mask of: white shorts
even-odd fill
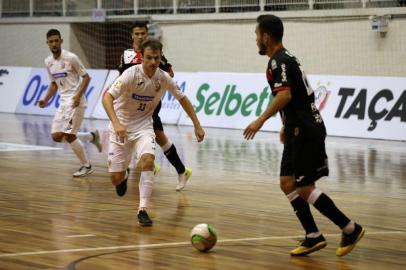
[[[148,129],[135,133],[128,134],[128,139],[123,143],[118,143],[117,137],[114,132],[110,131],[110,135],[108,157],[108,164],[109,172],[123,172],[128,168],[131,161],[134,150],[137,155],[137,160],[139,160],[143,154],[150,154],[155,155],[156,144],[154,131],[152,129]]]
[[[76,134],[79,130],[83,120],[86,107],[76,107],[74,108],[70,105],[61,106],[57,110],[53,120],[52,125],[51,134],[59,132],[70,134]]]

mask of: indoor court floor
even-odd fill
[[[116,195],[107,171],[107,148],[100,154],[92,143],[86,145],[95,173],[83,178],[73,178],[71,174],[79,168],[79,163],[68,145],[54,143],[49,135],[52,117],[8,114],[0,114],[0,270],[64,269],[73,270],[190,269],[253,270],[257,269],[296,270],[371,270],[378,269],[391,270],[406,269],[406,142],[329,137],[326,142],[331,176],[318,182],[318,186],[331,197],[344,213],[367,228],[365,236],[348,256],[338,258],[334,253],[340,242],[340,230],[312,207],[317,224],[328,241],[327,247],[306,257],[291,257],[288,252],[298,245],[304,234],[288,201],[279,188],[279,166],[282,148],[278,133],[260,132],[253,141],[245,141],[241,130],[207,128],[205,141],[197,144],[192,127],[165,126],[165,131],[187,166],[192,168],[193,173],[185,189],[179,193],[175,191],[177,180],[176,172],[158,148],[156,160],[161,166],[161,172],[155,179],[150,215],[154,222],[153,227],[140,227],[137,222],[138,192],[138,170],[131,170],[128,193],[123,198]],[[191,247],[189,232],[198,223],[211,223],[218,232],[218,243],[210,252],[202,253]],[[85,120],[82,126],[83,130],[99,129],[102,134],[103,144],[107,146],[107,120]]]

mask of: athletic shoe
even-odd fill
[[[154,176],[158,175],[160,172],[161,168],[159,164],[155,163],[154,166],[153,172]]]
[[[181,191],[186,185],[186,184],[190,177],[192,173],[192,169],[187,167],[186,166],[185,171],[183,174],[179,174],[178,177],[178,185],[176,187],[176,191]]]
[[[152,226],[153,222],[149,217],[147,212],[145,211],[147,210],[140,210],[137,215],[138,219],[138,223],[142,226]]]
[[[349,234],[342,233],[342,237],[341,241],[340,246],[336,251],[336,255],[339,256],[343,256],[351,252],[352,250],[355,246],[358,241],[363,237],[365,233],[365,229],[361,226],[356,223],[355,222],[355,227],[353,233]]]
[[[102,145],[100,139],[100,135],[98,130],[96,130],[93,132],[90,133],[93,135],[93,140],[90,142],[96,146],[99,152],[102,152]]]
[[[124,180],[114,188],[116,188],[116,191],[117,195],[121,197],[124,196],[127,190],[127,182],[129,175],[130,171],[129,167],[126,172],[126,175]]]
[[[295,256],[304,256],[311,253],[321,249],[327,246],[327,243],[323,235],[321,235],[315,238],[310,238],[306,237],[304,241],[300,244],[300,246],[290,251],[290,255]]]
[[[80,167],[79,170],[74,173],[73,172],[73,177],[83,177],[88,175],[92,173],[93,171],[92,166],[91,168],[91,164],[89,167],[83,166]]]

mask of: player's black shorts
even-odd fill
[[[323,176],[328,176],[329,172],[327,155],[325,149],[325,136],[315,137],[294,136],[285,142],[281,163],[281,167],[280,176],[290,176],[294,175],[296,186],[305,186],[313,183],[318,180]]]
[[[153,120],[153,128],[154,130],[158,130],[163,131],[163,126],[161,120],[159,116],[159,113],[162,105],[161,100],[155,109],[152,116]]]

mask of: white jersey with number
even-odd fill
[[[56,83],[58,87],[60,95],[60,101],[61,105],[71,105],[73,102],[73,98],[79,89],[80,83],[81,82],[80,77],[81,77],[87,74],[87,72],[80,60],[75,54],[65,50],[62,50],[59,58],[55,59],[52,54],[48,56],[45,60],[45,64],[49,75],[50,81]],[[83,95],[79,106],[84,107],[86,106],[86,99]]]
[[[147,129],[152,129],[152,115],[156,107],[166,90],[167,90],[178,100],[182,99],[185,95],[178,87],[175,81],[171,78],[169,74],[158,68],[152,78],[149,78],[144,72],[143,65],[136,65],[129,68],[119,77],[115,81],[108,91],[115,100],[114,103],[114,109],[121,124],[127,127],[127,132],[132,133]],[[114,131],[111,124],[110,125],[111,131]]]

